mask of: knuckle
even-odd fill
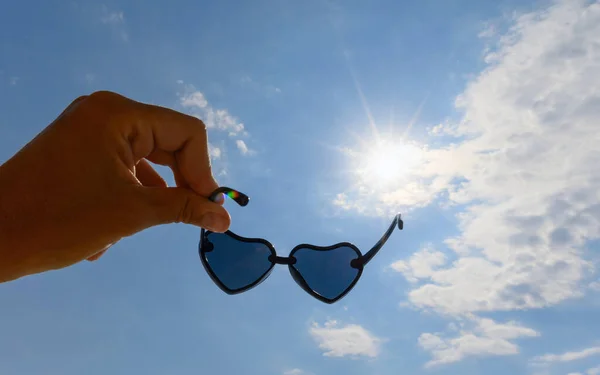
[[[198,120],[198,130],[204,132],[206,132],[207,128],[206,124],[200,119],[196,119]]]
[[[102,102],[111,101],[116,99],[121,96],[111,91],[105,90],[98,90],[100,91],[96,91],[89,95],[89,97],[92,101],[97,102]]]
[[[176,222],[179,223],[191,223],[192,220],[194,215],[193,205],[189,196],[186,196],[183,200],[181,209],[180,210],[177,219],[176,217]]]
[[[88,95],[82,95],[76,98],[76,99],[72,101],[71,105],[75,104],[82,101],[90,96]]]
[[[127,108],[127,98],[116,93],[111,91],[102,90],[100,91],[96,91],[88,96],[86,102],[90,106],[87,107],[97,111],[102,110],[104,115],[111,114],[117,114],[123,112],[124,109]]]
[[[97,124],[102,123],[106,129],[115,129],[120,127],[123,123],[127,123],[130,117],[131,110],[128,105],[126,98],[114,92],[105,90],[102,90],[94,92],[87,97],[85,109],[88,117],[93,117],[96,121],[91,122]]]
[[[190,121],[185,121],[186,125],[190,128],[193,133],[200,134],[206,134],[207,130],[207,127],[203,120],[196,116],[191,115],[182,113],[179,113],[189,120]]]

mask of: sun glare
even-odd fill
[[[421,163],[422,155],[421,149],[417,146],[400,141],[395,142],[382,140],[371,145],[359,160],[359,172],[370,185],[377,186],[385,186],[402,181]]]

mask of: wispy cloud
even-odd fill
[[[209,143],[209,154],[211,158],[211,159],[216,160],[220,159],[222,154],[222,150],[218,147],[214,146],[213,144]]]
[[[119,38],[125,42],[129,41],[129,36],[126,29],[126,23],[125,16],[123,11],[117,10],[110,10],[104,5],[102,5],[101,12],[100,21],[112,30]]]
[[[591,368],[583,372],[572,372],[567,375],[600,375],[600,366],[592,368]]]
[[[96,78],[96,75],[92,73],[87,73],[84,75],[84,79],[87,84],[91,84],[95,82]]]
[[[294,369],[289,369],[284,371],[283,374],[284,375],[315,375],[304,370],[297,368],[292,368]]]
[[[249,149],[245,142],[242,140],[236,140],[236,145],[238,149],[242,155],[251,155],[255,152],[254,151]]]
[[[371,333],[361,326],[354,324],[350,324],[342,326],[335,320],[329,320],[322,326],[314,322],[309,331],[310,334],[324,352],[324,356],[335,357],[344,357],[346,356],[354,358],[363,357],[378,357],[380,350],[380,345],[382,340]]]
[[[193,85],[186,84],[181,80],[177,82],[182,86],[183,91],[178,94],[180,100],[180,104],[188,113],[201,119],[206,125],[208,129],[213,129],[226,132],[232,137],[249,135],[246,130],[244,124],[231,114],[225,109],[216,109],[211,106],[202,92],[196,89]]]
[[[531,360],[532,364],[537,365],[545,365],[553,363],[568,362],[579,360],[592,356],[596,356],[600,355],[600,346],[595,347],[591,347],[583,349],[576,351],[567,352],[560,354],[546,354],[541,356],[535,357]]]
[[[282,93],[282,90],[278,87],[271,84],[267,84],[259,82],[255,79],[248,75],[243,75],[239,80],[239,84],[244,88],[250,89],[258,93],[260,93],[268,97],[274,96]]]
[[[584,372],[583,373],[579,372],[568,374],[571,375],[600,375],[600,366],[596,367],[588,369]]]
[[[490,319],[484,319],[471,315],[461,322],[461,328],[454,336],[450,337],[441,333],[424,333],[418,338],[418,343],[421,348],[431,353],[433,359],[426,363],[426,368],[457,362],[469,356],[500,356],[513,355],[519,353],[519,347],[511,341],[519,338],[536,337],[540,334],[532,329],[521,326],[515,322],[498,323]],[[457,330],[455,325],[451,325],[450,330]]]
[[[226,134],[229,139],[234,138],[235,146],[242,155],[247,156],[255,155],[255,151],[249,148],[248,144],[242,138],[247,138],[249,134],[243,123],[225,109],[216,109],[210,104],[203,93],[195,88],[193,85],[186,84],[181,80],[177,82],[182,88],[182,91],[177,94],[179,98],[179,104],[185,112],[202,120],[210,131],[215,131]],[[224,148],[211,145],[209,150],[211,157],[215,160],[220,159],[225,152]]]
[[[486,22],[483,28],[478,35],[481,38],[487,39],[488,38],[492,38],[496,36],[498,32],[497,27],[493,22]]]
[[[107,10],[106,13],[101,19],[103,23],[108,24],[122,24],[125,22],[124,19],[124,15],[122,11],[114,12],[110,12],[110,14]]]
[[[203,93],[199,91],[192,91],[192,92],[185,94],[181,96],[180,103],[184,108],[197,109],[204,110],[208,106],[208,102],[205,98]],[[194,89],[190,87],[191,91]],[[178,81],[181,82],[183,81]]]

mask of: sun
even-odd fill
[[[406,181],[407,177],[421,164],[423,152],[421,148],[416,145],[405,142],[401,140],[382,140],[366,145],[364,152],[360,153],[357,158],[358,165],[357,170],[364,182],[373,187],[384,187]]]

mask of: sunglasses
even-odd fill
[[[202,229],[199,245],[199,253],[202,264],[214,283],[227,294],[234,295],[250,290],[265,280],[270,274],[276,264],[287,265],[292,278],[303,290],[320,301],[331,304],[339,300],[349,293],[361,277],[364,267],[377,253],[383,246],[395,228],[403,230],[403,221],[398,213],[392,223],[379,241],[364,256],[356,246],[348,241],[325,247],[306,244],[301,244],[293,248],[288,257],[280,257],[271,243],[265,239],[242,237],[228,230],[223,233],[217,233]],[[250,200],[245,194],[227,187],[220,187],[212,193],[209,199],[214,202],[222,193],[241,206],[246,206]]]

